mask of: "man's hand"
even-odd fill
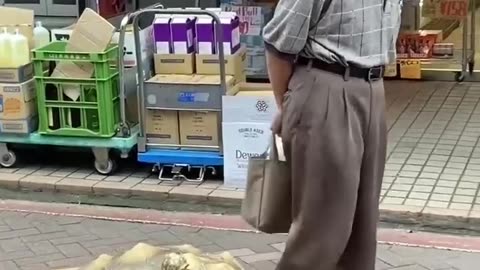
[[[282,115],[281,110],[279,110],[274,118],[273,123],[272,121],[271,129],[273,133],[274,134],[281,135],[282,123]]]

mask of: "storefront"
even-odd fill
[[[473,73],[475,69],[475,63],[478,56],[478,45],[475,41],[478,36],[475,29],[480,22],[477,15],[480,1],[476,0],[405,0],[402,17],[402,26],[397,45],[397,56],[400,68],[420,64],[422,70],[421,75],[408,73],[407,77],[398,74],[401,78],[412,79],[418,77],[428,80],[450,80],[454,79],[458,81],[479,79]]]

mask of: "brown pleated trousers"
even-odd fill
[[[358,78],[350,78],[305,66],[301,66],[296,68],[285,97],[282,118],[282,136],[287,157],[292,167],[292,208],[293,222],[288,238],[285,252],[278,265],[278,270],[374,270],[376,255],[376,235],[379,212],[379,197],[385,164],[386,148],[385,98],[383,80],[371,82]]]

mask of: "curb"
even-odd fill
[[[178,203],[186,205],[195,205],[198,210],[187,209],[188,212],[217,212],[209,210],[209,206],[218,207],[220,213],[224,213],[223,208],[228,208],[230,213],[238,214],[244,192],[236,190],[195,187],[189,183],[178,185],[153,185],[141,183],[137,178],[128,178],[122,182],[112,182],[59,177],[0,173],[0,187],[11,192],[21,191],[26,192],[35,199],[35,194],[51,194],[61,202],[71,202],[71,199],[58,199],[62,196],[78,196],[78,202],[92,204],[142,208],[157,208],[149,205],[167,202]],[[380,220],[387,223],[437,228],[441,230],[465,230],[480,232],[480,210],[457,210],[389,204],[380,204]],[[108,197],[113,198],[113,202],[106,202],[100,199]],[[135,204],[136,200],[144,202],[145,204]],[[6,198],[18,199],[14,195]],[[80,195],[89,199],[82,199]]]

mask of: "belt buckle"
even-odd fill
[[[383,78],[384,68],[380,66],[379,67],[375,67],[371,68],[368,70],[367,81],[369,81],[369,82],[381,80]]]

